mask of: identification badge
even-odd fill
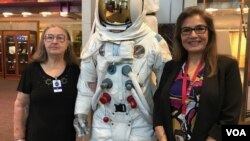
[[[52,81],[53,85],[53,89],[54,93],[62,92],[62,89],[61,80],[54,80]]]
[[[175,138],[176,141],[188,141],[187,138],[186,132],[185,134],[183,131],[179,130],[175,130],[174,134]]]

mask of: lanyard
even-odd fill
[[[183,104],[182,109],[182,114],[186,114],[187,105],[186,101],[187,99],[187,95],[188,97],[193,86],[193,82],[194,83],[197,76],[202,66],[203,62],[204,61],[200,61],[200,62],[196,68],[191,80],[191,81],[187,87],[187,79],[188,67],[188,63],[185,64],[184,69],[184,73],[182,85],[182,106]]]

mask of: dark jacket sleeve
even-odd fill
[[[153,125],[154,127],[159,126],[163,126],[168,139],[169,140],[173,140],[172,137],[172,126],[171,113],[169,97],[168,90],[172,83],[174,78],[175,78],[176,73],[179,68],[180,67],[176,67],[174,62],[172,61],[170,61],[165,64],[162,76],[160,81],[159,86],[154,95],[154,101],[153,120]],[[173,70],[173,66],[175,66],[174,68]]]
[[[233,59],[227,58],[221,58],[223,59],[219,59],[218,66],[219,70],[218,71],[219,79],[224,78],[224,80],[220,80],[218,81],[223,81],[225,82],[220,82],[220,84],[224,84],[223,86],[221,85],[219,89],[224,89],[224,92],[222,98],[221,109],[217,123],[214,124],[209,132],[209,136],[213,137],[218,140],[222,139],[221,138],[221,125],[230,124],[237,124],[239,119],[240,111],[241,107],[242,91],[242,86],[241,82],[239,69],[237,61]],[[224,64],[221,66],[225,66],[225,68],[221,69],[220,65],[220,64]],[[221,77],[223,75],[226,77]],[[223,73],[225,74],[220,74]]]
[[[154,102],[153,117],[153,124],[154,128],[156,126],[164,125],[163,124],[160,111],[161,107],[159,103],[159,95],[155,95],[154,98]],[[156,94],[158,90],[157,90],[155,94]]]
[[[166,83],[164,83],[167,72],[167,67],[169,63],[166,63],[164,67],[164,68],[160,81],[159,86],[156,91],[154,95],[154,101],[153,116],[153,124],[154,128],[156,126],[160,126],[162,125],[163,127],[163,121],[164,121],[162,117],[163,112],[161,112],[165,109],[163,108],[161,102],[162,104],[161,97],[160,99],[162,92],[161,94],[161,90],[163,86]]]

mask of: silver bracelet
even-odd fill
[[[17,141],[24,141],[24,138],[20,139],[15,140]]]

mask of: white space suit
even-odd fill
[[[124,0],[125,3],[117,6],[123,8],[118,10],[120,15],[110,19],[99,11],[109,10],[113,12],[111,3],[119,3],[119,0],[109,0],[108,2],[103,0],[97,0],[96,5],[95,17],[96,31],[90,38],[81,55],[81,71],[78,83],[78,94],[75,107],[75,116],[74,125],[79,136],[83,136],[89,133],[86,120],[87,115],[92,107],[93,111],[93,117],[91,141],[99,141],[103,140],[108,141],[151,141],[155,139],[152,123],[152,115],[154,87],[151,77],[152,71],[155,72],[158,82],[165,62],[169,61],[171,57],[167,44],[161,36],[151,30],[143,21],[145,14],[142,7],[142,0]],[[120,17],[125,15],[125,18]],[[125,19],[131,19],[129,21]],[[113,21],[115,19],[118,21]]]
[[[159,8],[159,0],[144,0],[146,12],[146,17],[145,15],[144,21],[152,30],[158,33],[158,21],[156,17],[156,13],[158,12]]]

